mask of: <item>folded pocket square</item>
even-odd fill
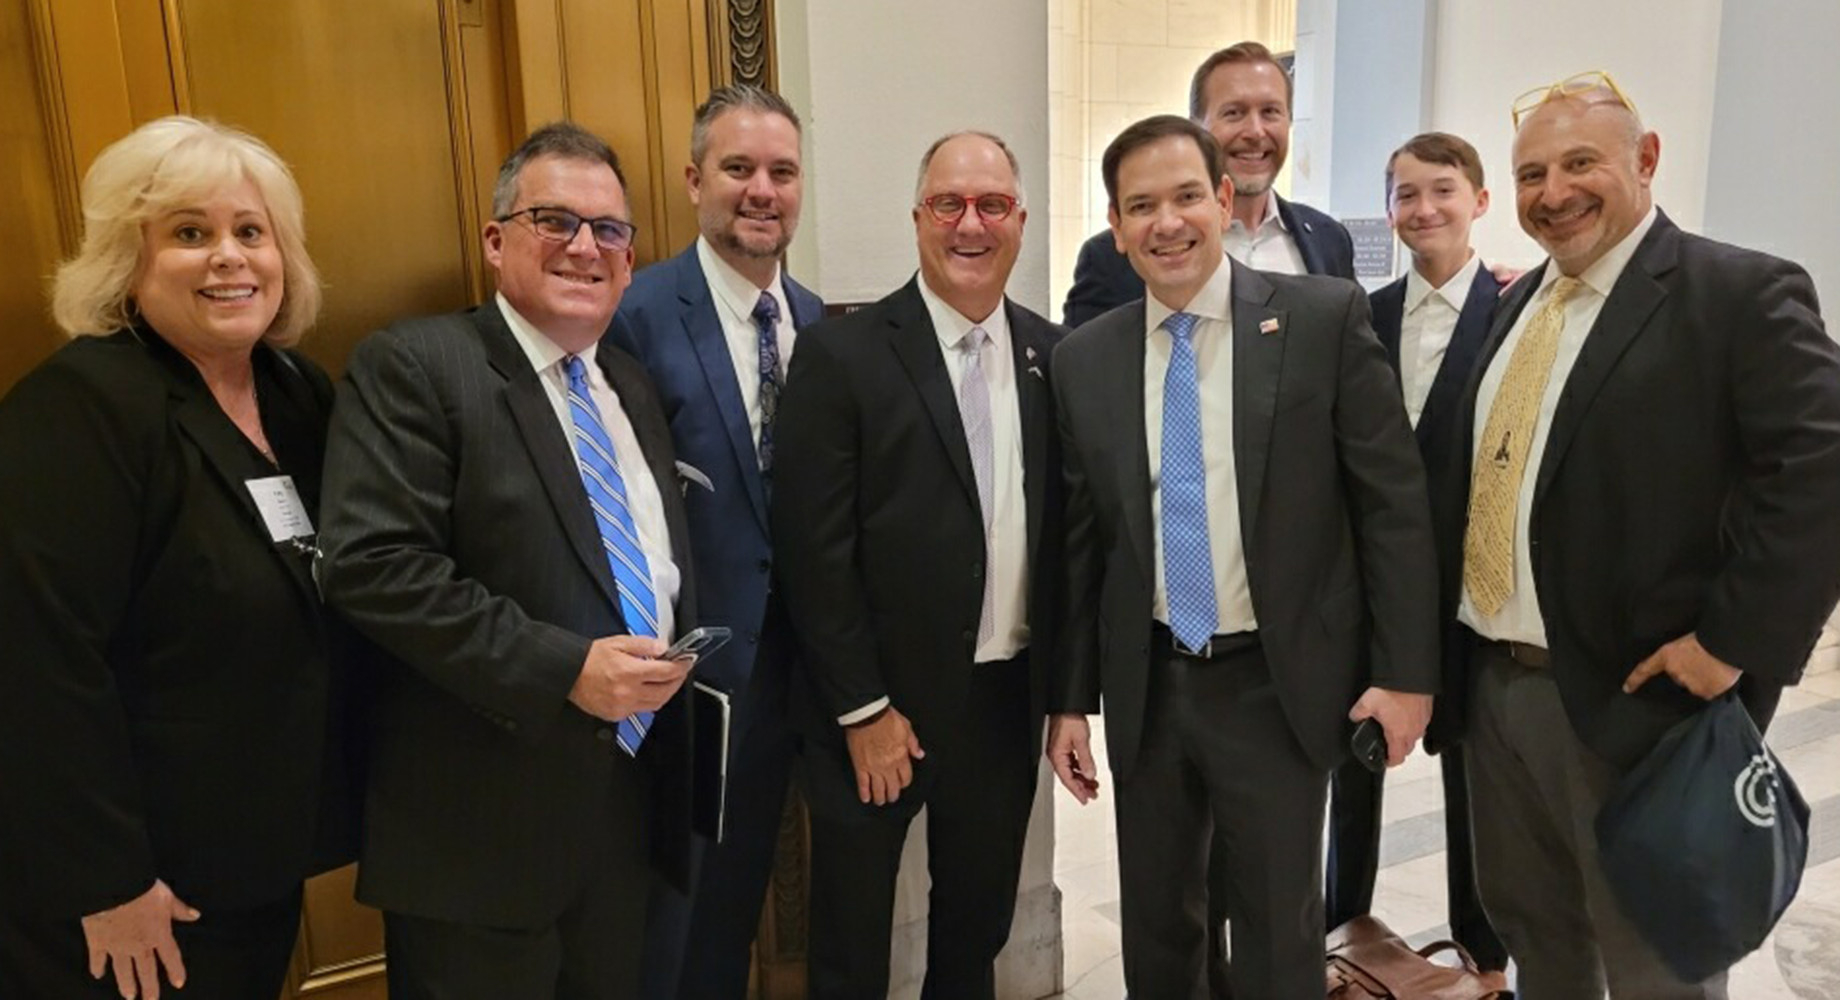
[[[678,459],[675,464],[678,475],[684,482],[686,491],[688,483],[694,483],[713,493],[715,488],[708,476],[695,466]]]

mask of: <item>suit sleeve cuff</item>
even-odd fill
[[[837,720],[840,726],[848,726],[866,720],[890,706],[890,699],[885,696],[852,711],[839,716]]]

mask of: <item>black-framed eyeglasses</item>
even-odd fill
[[[634,223],[611,217],[585,218],[565,209],[552,206],[536,206],[512,212],[500,217],[495,221],[506,222],[523,216],[538,237],[549,242],[566,244],[572,242],[584,224],[588,226],[595,244],[603,251],[621,252],[631,248],[638,228]]]
[[[942,224],[955,224],[963,217],[968,208],[973,208],[984,222],[991,223],[1002,221],[1012,213],[1018,204],[1016,197],[1000,193],[989,193],[970,197],[949,193],[941,193],[923,199],[922,204],[934,220]]]

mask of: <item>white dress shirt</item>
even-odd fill
[[[917,282],[937,336],[956,400],[968,360],[961,343],[974,325],[983,329],[989,339],[979,358],[989,395],[992,426],[994,511],[990,521],[986,572],[994,587],[992,604],[995,621],[989,638],[974,651],[975,663],[1010,660],[1028,645],[1027,515],[1018,391],[1011,335],[1002,303],[981,321],[963,316],[935,294],[923,278]]]
[[[1246,571],[1235,470],[1232,354],[1231,267],[1224,261],[1183,311],[1199,317],[1192,336],[1196,357],[1209,542],[1218,612],[1217,635],[1249,631],[1257,628]],[[1172,335],[1160,325],[1174,311],[1151,294],[1146,297],[1146,346],[1144,370],[1145,427],[1151,490],[1155,576],[1153,616],[1166,625],[1169,617],[1165,575],[1160,483],[1164,385],[1172,349]]]
[[[974,650],[975,663],[999,662],[1015,657],[1029,644],[1027,550],[1027,516],[1019,406],[1014,359],[1005,308],[1001,303],[988,317],[976,321],[964,316],[933,293],[922,276],[917,283],[936,334],[956,400],[968,361],[961,343],[973,326],[981,326],[989,338],[979,358],[989,395],[992,426],[994,511],[987,536],[986,574],[992,586],[992,608],[995,621],[989,637]],[[885,696],[838,717],[839,724],[847,726],[868,719],[890,704]]]
[[[750,438],[758,448],[761,425],[759,359],[759,333],[753,313],[762,291],[720,257],[703,237],[699,236],[696,245],[699,262],[711,293],[735,369],[738,385],[750,424]],[[776,262],[771,282],[765,291],[772,296],[778,307],[776,326],[782,381],[790,364],[796,333],[780,270]]]
[[[681,585],[681,572],[675,562],[661,495],[631,424],[617,396],[590,350],[582,353],[593,402],[614,447],[615,458],[651,578],[659,637],[670,643],[675,637],[674,607]],[[528,322],[499,293],[495,300],[514,336],[536,372],[555,413],[571,457],[575,456],[574,427],[567,398],[568,380],[564,365],[569,354]]]
[[[1237,219],[1232,219],[1223,234],[1223,248],[1227,256],[1252,269],[1290,275],[1300,275],[1308,273],[1300,251],[1278,212],[1275,192],[1268,190],[1262,220],[1256,228],[1249,230]]]
[[[1407,274],[1398,347],[1401,384],[1411,424],[1416,428],[1481,262],[1472,251],[1467,262],[1441,287],[1433,288],[1414,266]]]
[[[1465,586],[1458,619],[1484,638],[1520,642],[1548,648],[1549,642],[1537,597],[1530,555],[1530,521],[1535,489],[1554,414],[1571,372],[1612,288],[1657,217],[1652,207],[1647,216],[1627,236],[1578,276],[1584,284],[1565,303],[1563,328],[1553,366],[1543,394],[1533,440],[1518,495],[1514,545],[1514,589],[1501,609],[1489,617],[1479,613]],[[1546,299],[1562,273],[1549,258],[1539,288],[1522,309],[1514,325],[1495,354],[1480,385],[1475,408],[1473,438],[1480,452],[1487,419],[1510,359],[1532,317]]]

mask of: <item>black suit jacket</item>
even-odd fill
[[[1351,283],[1254,272],[1232,261],[1234,452],[1246,568],[1261,641],[1287,718],[1306,754],[1326,771],[1347,755],[1347,712],[1367,685],[1431,694],[1437,687],[1435,563],[1422,469],[1394,376],[1368,326],[1366,296]],[[1149,673],[1155,561],[1150,475],[1145,434],[1145,306],[1140,302],[1114,310],[1071,335],[1057,353],[1054,372],[1067,490],[1066,594],[1050,711],[1092,714],[1103,706],[1112,768],[1128,775],[1141,743]]]
[[[951,754],[971,669],[983,595],[984,527],[964,431],[944,357],[916,279],[878,302],[802,333],[779,412],[773,516],[775,549],[787,603],[803,648],[804,684],[794,684],[809,753],[828,755],[836,782],[811,790],[812,807],[838,813],[916,811],[924,800],[938,754]],[[1049,383],[1049,358],[1062,331],[1006,299],[1021,421],[1027,515],[1033,714],[1039,716],[1045,696],[1047,653],[1056,630],[1053,582],[1058,576],[1060,480]],[[927,757],[917,762],[913,787],[892,807],[863,806],[858,799],[838,717],[883,697],[910,719]]]
[[[766,483],[760,473],[755,442],[720,317],[693,244],[679,255],[641,270],[625,294],[609,332],[610,341],[643,363],[659,392],[678,458],[707,476],[712,488],[688,483],[683,494],[697,565],[699,621],[735,629],[734,642],[696,666],[697,676],[732,693],[736,719],[752,718],[738,701],[751,695],[751,682],[758,671],[773,671],[758,688],[783,713],[787,666],[757,656],[772,578]],[[818,297],[787,277],[783,285],[796,329],[803,329],[823,319],[823,303]]]
[[[181,899],[207,912],[280,901],[306,876],[349,858],[351,842],[340,842],[350,791],[330,713],[340,689],[341,636],[314,592],[308,555],[272,541],[245,482],[277,474],[221,410],[195,367],[148,328],[70,342],[16,386],[0,407],[0,629],[6,650],[0,678],[0,907],[64,921],[127,902],[163,878]],[[264,425],[310,516],[317,516],[319,472],[332,387],[305,358],[258,346],[253,357]]]
[[[617,747],[610,724],[585,714],[566,699],[594,638],[625,632],[611,574],[569,443],[538,377],[495,304],[463,313],[402,321],[359,344],[339,391],[328,448],[322,582],[327,599],[395,660],[382,676],[358,895],[382,909],[465,923],[528,928],[553,922],[584,880],[583,863],[595,838],[608,836],[602,822]],[[684,579],[675,612],[679,633],[695,625],[691,560],[669,431],[648,378],[632,358],[603,343],[597,358],[637,435],[662,496],[674,554]],[[653,778],[649,812],[655,861],[681,881],[688,830],[687,697],[681,693],[660,715],[638,758]]]
[[[1117,250],[1115,238],[1109,228],[1092,235],[1082,246],[1075,264],[1074,280],[1064,305],[1064,323],[1073,329],[1120,305],[1144,298],[1146,289],[1140,276],[1134,271],[1127,257]],[[1308,274],[1355,279],[1351,236],[1339,222],[1312,207],[1277,198],[1277,208],[1280,219],[1296,243]]]
[[[1415,431],[1433,496],[1449,488],[1446,480],[1455,473],[1451,462],[1460,433],[1462,395],[1486,340],[1500,296],[1501,286],[1485,266],[1479,266],[1468,290],[1444,356],[1429,391]],[[1427,749],[1440,750],[1459,730],[1467,709],[1466,685],[1458,674],[1468,670],[1468,650],[1447,637],[1442,654],[1444,677],[1427,740]],[[1403,277],[1370,294],[1375,333],[1388,353],[1389,362],[1397,373],[1407,278]],[[1440,542],[1449,540],[1440,534]]]
[[[1622,679],[1659,646],[1692,631],[1712,654],[1744,671],[1739,694],[1765,726],[1785,684],[1796,682],[1840,589],[1840,353],[1823,328],[1810,277],[1791,262],[1683,233],[1662,213],[1617,281],[1565,385],[1539,465],[1530,523],[1535,583],[1559,690],[1576,733],[1598,753],[1626,766],[1640,758],[1668,727],[1697,709],[1700,701],[1661,675],[1631,695],[1621,693]],[[1508,292],[1464,397],[1455,471],[1437,498],[1446,612],[1454,617],[1461,592],[1461,540],[1467,504],[1477,386],[1501,343],[1543,279],[1543,269],[1532,272]]]

